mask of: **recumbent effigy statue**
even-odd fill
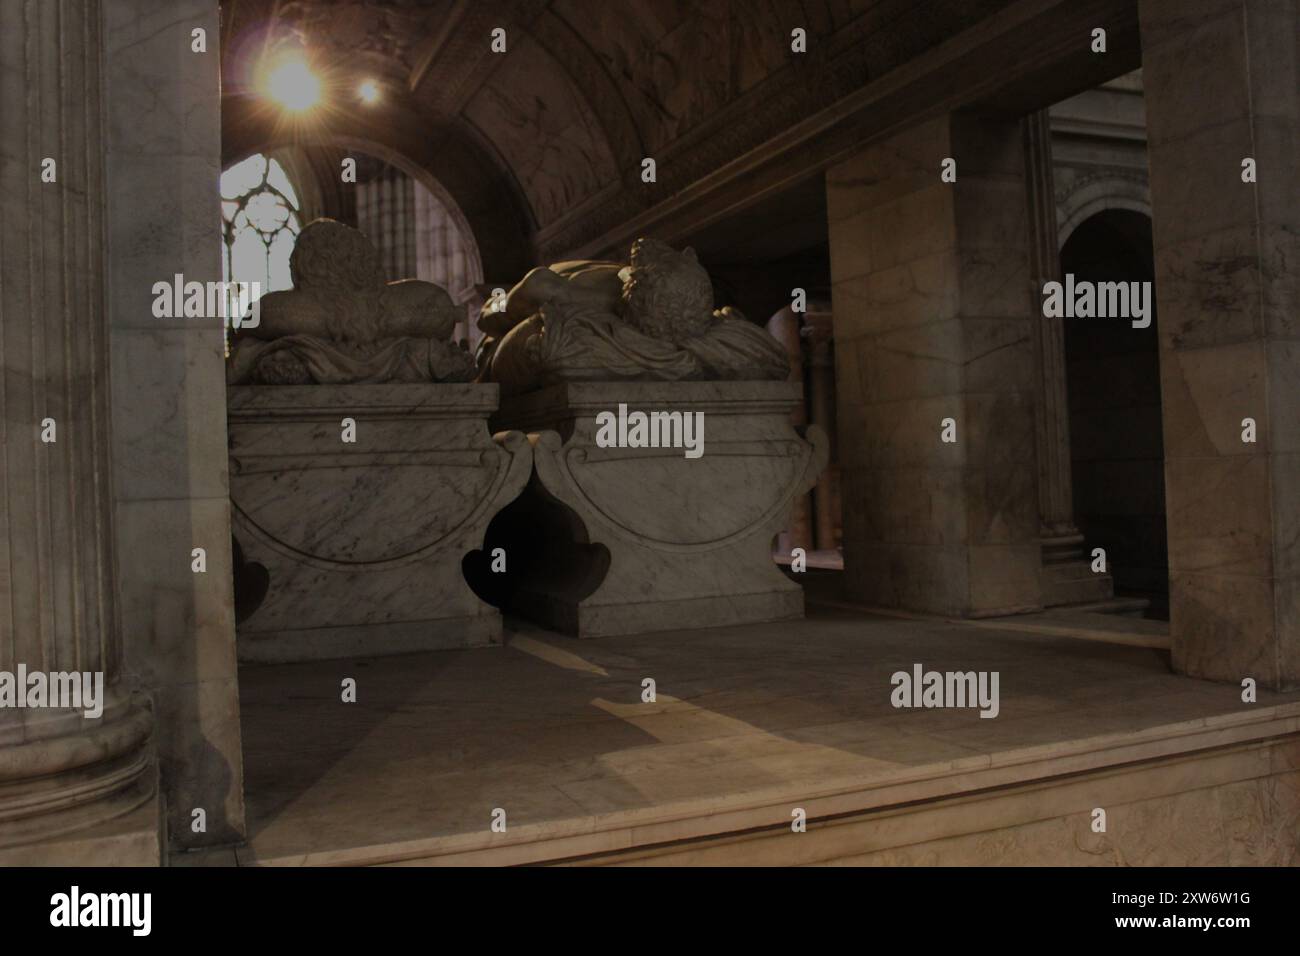
[[[404,382],[462,382],[474,379],[473,357],[450,341],[459,312],[447,292],[433,283],[412,279],[385,283],[376,249],[360,231],[332,219],[316,219],[300,232],[289,260],[293,289],[267,293],[259,300],[260,320],[256,326],[239,328],[232,342],[227,374],[229,384],[293,385]]]
[[[642,238],[633,243],[629,264],[592,261],[570,261],[532,270],[506,295],[504,305],[491,299],[483,306],[478,325],[485,334],[478,356],[481,381],[497,381],[508,395],[560,382],[607,381],[779,380],[789,376],[788,358],[778,342],[763,329],[746,321],[733,307],[714,311],[712,283],[690,247],[679,253],[660,241]]]

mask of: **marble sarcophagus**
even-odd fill
[[[803,591],[773,563],[773,538],[786,527],[794,498],[811,488],[828,461],[829,442],[817,427],[798,434],[790,422],[802,399],[785,350],[764,328],[748,321],[733,307],[715,308],[712,282],[691,248],[679,251],[653,238],[635,240],[626,263],[576,260],[533,269],[504,296],[486,304],[480,315],[479,379],[501,383],[504,398],[493,427],[527,431],[534,450],[534,476],[525,495],[505,512],[490,536],[523,556],[493,601],[560,630],[585,637],[777,620],[803,616]]]
[[[464,579],[462,563],[480,544],[492,518],[526,486],[531,469],[531,447],[522,433],[492,435],[487,422],[498,405],[499,385],[473,382],[476,372],[472,358],[452,337],[461,311],[442,287],[420,280],[385,281],[376,249],[357,229],[323,218],[303,228],[289,261],[293,289],[268,293],[260,299],[258,321],[241,325],[231,345],[227,369],[232,522],[239,562],[235,578],[239,657],[244,660],[285,661],[396,653],[499,642],[501,613],[478,597]],[[241,582],[256,581],[256,594],[241,593]]]
[[[286,661],[397,653],[500,642],[501,613],[475,596],[462,575],[463,557],[480,546],[490,520],[526,486],[531,468],[531,447],[521,432],[490,434],[486,422],[497,406],[497,385],[470,383],[360,385],[236,386],[228,389],[232,524],[246,561],[264,565],[270,573],[266,599],[239,627],[239,655],[242,660]]]
[[[587,571],[568,574],[554,565],[566,559],[556,553],[526,569],[507,602],[514,610],[557,630],[588,637],[788,619],[803,616],[803,591],[773,563],[773,538],[786,527],[795,498],[810,489],[828,462],[828,440],[815,425],[800,435],[789,422],[801,399],[796,383],[768,381],[680,382],[565,383],[504,400],[496,425],[527,432],[534,449],[533,500],[561,505],[577,518],[578,553],[602,547],[607,553],[587,559]],[[696,424],[687,442],[672,442],[672,434],[685,434],[689,415]]]

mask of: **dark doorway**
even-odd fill
[[[1151,326],[1140,330],[1121,318],[1066,319],[1065,337],[1075,517],[1089,549],[1104,547],[1117,594],[1150,599],[1150,616],[1168,618],[1168,573],[1157,314],[1153,306]],[[1151,220],[1135,211],[1110,209],[1086,219],[1069,236],[1061,252],[1062,274],[1073,273],[1076,281],[1154,283]]]

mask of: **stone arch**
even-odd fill
[[[430,190],[452,213],[454,219],[474,241],[479,259],[479,274],[488,282],[513,281],[532,265],[534,221],[527,200],[511,172],[502,169],[500,157],[478,144],[474,137],[445,124],[431,129],[427,120],[412,114],[389,116],[386,122],[369,122],[345,129],[328,125],[313,131],[279,129],[256,110],[223,103],[223,169],[249,155],[295,144],[358,149],[397,167]]]
[[[382,144],[373,143],[344,135],[335,135],[317,138],[311,141],[315,145],[333,146],[368,154],[398,169],[426,188],[446,209],[462,234],[474,238],[471,254],[470,270],[478,284],[484,281],[483,265],[477,236],[469,220],[454,198],[438,179],[425,169],[408,160],[403,154]],[[239,162],[243,157],[238,157],[231,162]]]
[[[509,171],[537,228],[546,228],[572,214],[574,208],[618,180],[617,160],[608,134],[588,97],[550,51],[529,32],[514,45],[511,52],[464,104],[458,123]]]
[[[531,34],[564,70],[596,119],[614,156],[619,173],[619,180],[629,184],[639,181],[640,160],[648,154],[641,133],[618,85],[589,43],[565,20],[552,10],[546,10],[531,26]]]
[[[1127,177],[1116,175],[1108,175],[1089,179],[1079,184],[1064,197],[1057,200],[1058,248],[1063,248],[1071,235],[1083,222],[1106,210],[1127,210],[1145,215],[1150,220],[1152,216],[1149,186],[1144,176]]]

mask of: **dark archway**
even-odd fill
[[[1117,594],[1150,599],[1152,616],[1168,617],[1168,570],[1158,332],[1154,306],[1151,325],[1142,330],[1119,318],[1065,320],[1065,337],[1075,517],[1089,548],[1104,547]],[[1076,281],[1147,282],[1154,284],[1151,220],[1143,214],[1123,209],[1107,209],[1084,220],[1069,236],[1061,251],[1062,274],[1072,273]]]

